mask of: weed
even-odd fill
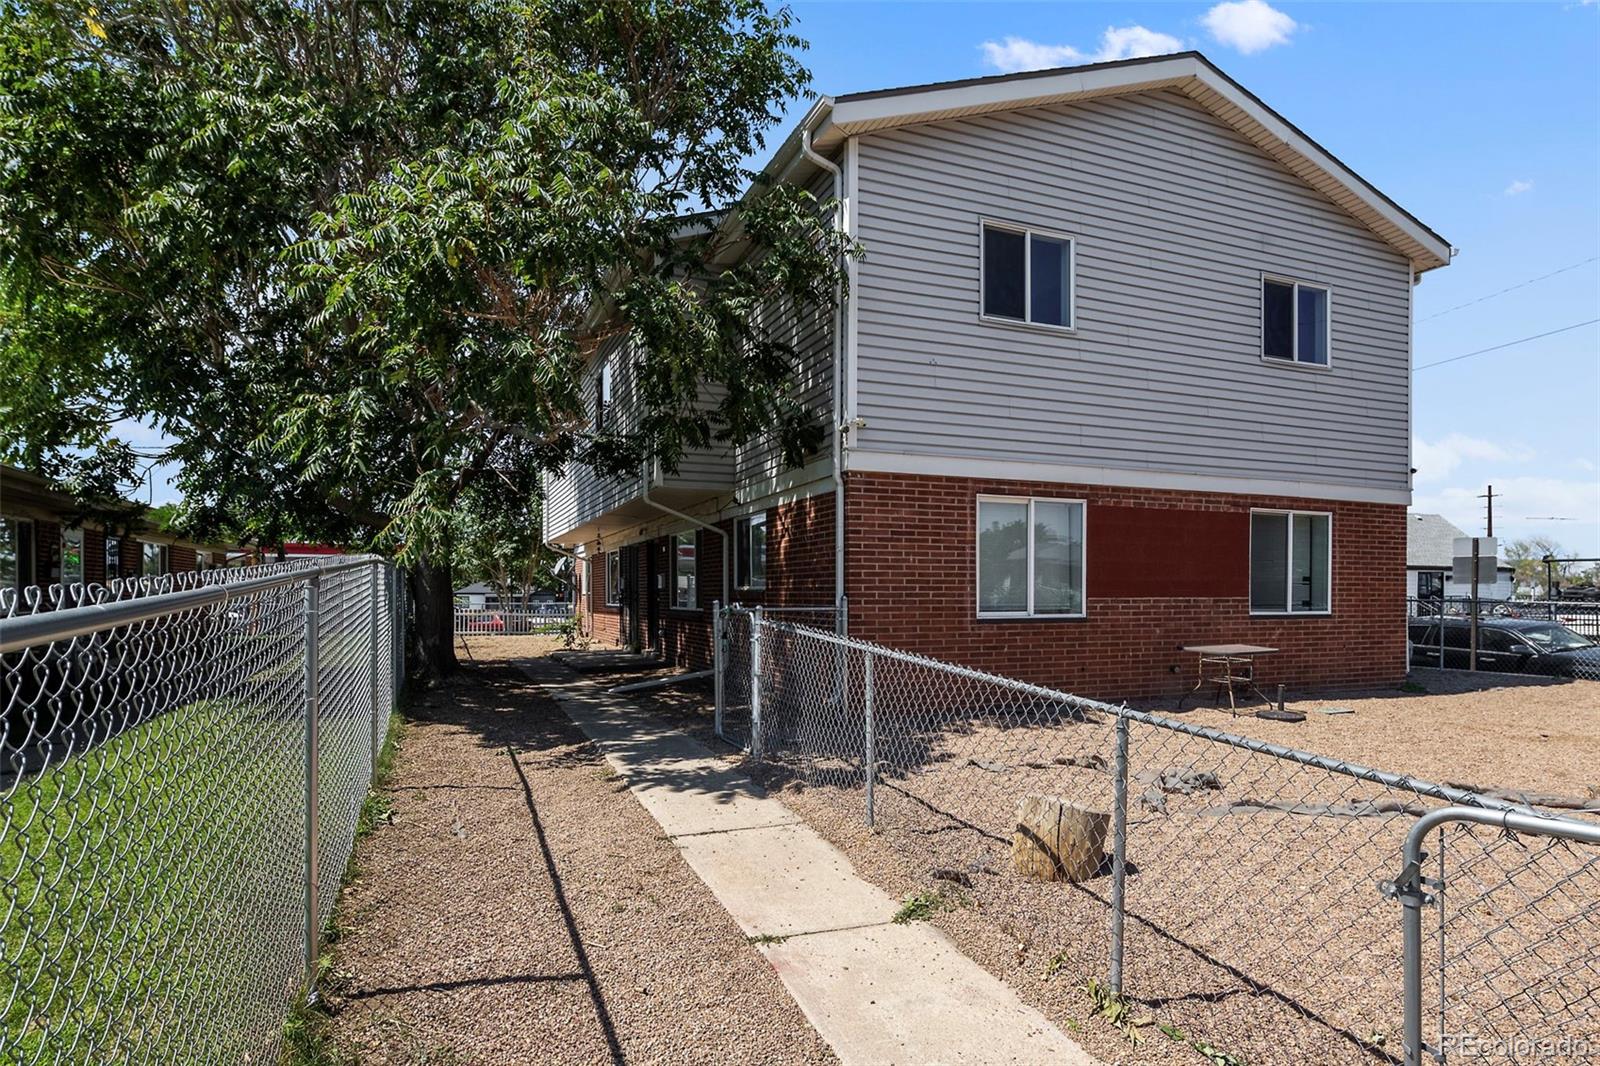
[[[1170,1039],[1176,1042],[1185,1043],[1189,1039],[1185,1033],[1177,1026],[1164,1023],[1158,1023],[1157,1028]]]
[[[1245,1066],[1244,1060],[1227,1052],[1218,1049],[1209,1043],[1196,1039],[1187,1041],[1191,1047],[1215,1066]]]
[[[1065,949],[1054,955],[1049,961],[1044,972],[1044,976],[1048,978],[1052,977],[1063,969],[1066,965],[1068,961],[1068,953]]]
[[[785,935],[767,934],[759,934],[746,937],[747,941],[752,944],[759,945],[779,945],[785,943],[789,937]]]
[[[1129,1041],[1130,1045],[1137,1046],[1141,1041],[1137,1024],[1132,1014],[1132,1008],[1126,998],[1094,978],[1089,978],[1081,989],[1089,999],[1094,1012],[1121,1032]]]
[[[907,924],[914,921],[924,921],[929,919],[937,912],[951,905],[942,892],[922,890],[906,897],[892,919],[895,924]]]
[[[285,1023],[283,1047],[280,1059],[281,1066],[355,1066],[356,1060],[341,1053],[336,1047],[331,1034],[330,1016],[319,1002],[307,1002],[302,996],[291,1009]]]

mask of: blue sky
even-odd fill
[[[1195,47],[1460,249],[1453,265],[1426,275],[1415,296],[1417,367],[1600,317],[1600,3],[1263,3],[841,3],[794,3],[816,91],[832,94]],[[1415,510],[1441,512],[1468,532],[1482,533],[1482,486],[1496,487],[1496,532],[1506,537],[1547,532],[1574,553],[1600,557],[1600,325],[1591,325],[1415,372]],[[155,500],[171,498],[171,489],[157,481]]]

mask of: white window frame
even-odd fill
[[[1334,314],[1334,289],[1328,285],[1262,271],[1258,284],[1259,357],[1265,363],[1275,366],[1292,366],[1304,369],[1323,371],[1330,370],[1333,364],[1332,325]],[[1268,282],[1292,286],[1291,311],[1291,338],[1293,355],[1289,358],[1268,355],[1265,351],[1265,285]],[[1302,287],[1319,290],[1326,294],[1326,311],[1324,327],[1324,348],[1327,355],[1327,363],[1318,363],[1300,359],[1298,319],[1299,292]]]
[[[604,603],[606,607],[617,608],[621,606],[620,594],[621,576],[623,567],[620,550],[614,550],[606,553]],[[612,573],[615,564],[615,579]]]
[[[672,610],[696,612],[699,606],[698,579],[699,553],[699,538],[697,529],[673,534],[669,541],[673,559],[672,576]],[[688,538],[695,551],[689,571],[689,603],[680,602],[679,578],[683,576],[680,567],[683,561],[678,551],[684,538]]]
[[[767,553],[765,549],[768,542],[764,539],[764,549],[762,575],[758,583],[754,578],[741,584],[737,580],[740,558],[747,560],[746,573],[753,573],[753,550],[751,538],[751,530],[758,525],[764,530],[768,529],[767,514],[763,511],[737,519],[735,525],[735,554],[734,567],[737,587],[741,590],[761,591],[767,587],[766,574]]]
[[[171,564],[170,545],[158,542],[140,541],[140,559],[139,576],[143,577],[158,576],[163,576],[171,573]],[[154,574],[146,573],[146,548],[155,548],[158,562],[158,571]]]
[[[75,584],[83,584],[86,580],[85,534],[82,527],[65,527],[61,528],[60,545],[60,559],[61,585],[68,586]],[[78,561],[76,576],[68,576],[67,558],[69,542],[75,538]]]
[[[1334,589],[1333,552],[1334,536],[1332,512],[1298,509],[1252,508],[1250,512],[1250,523],[1248,541],[1246,599],[1251,617],[1327,617],[1333,615]],[[1293,524],[1295,516],[1324,517],[1328,520],[1327,548],[1328,606],[1324,610],[1296,609],[1292,598],[1294,557],[1293,542]],[[1286,516],[1286,554],[1284,575],[1286,608],[1282,610],[1259,610],[1252,605],[1254,517],[1259,514]]]
[[[989,218],[980,218],[978,230],[979,259],[978,316],[980,321],[998,325],[1069,334],[1077,332],[1076,287],[1076,238],[1067,233]],[[984,309],[986,286],[986,245],[983,231],[988,228],[1024,235],[1024,319],[1020,320],[986,313]],[[1036,322],[1032,320],[1032,288],[1031,284],[1032,252],[1031,238],[1035,235],[1049,239],[1067,242],[1068,260],[1067,325]]]
[[[977,494],[974,506],[974,608],[978,620],[1052,619],[1081,619],[1087,617],[1088,538],[1087,501],[1081,498]],[[1082,609],[1075,613],[1035,613],[1034,608],[1034,503],[1077,504],[1082,510],[1083,570]],[[982,607],[981,577],[979,570],[981,563],[981,538],[982,530],[981,507],[984,502],[1026,504],[1028,508],[1026,558],[1027,609],[1023,611],[984,611]]]

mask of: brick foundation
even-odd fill
[[[847,576],[851,635],[1094,697],[1110,700],[1175,694],[1195,684],[1196,658],[1179,650],[1184,644],[1238,642],[1276,647],[1280,653],[1262,658],[1258,671],[1263,687],[1387,683],[1403,679],[1406,653],[1404,584],[1405,514],[1404,506],[1001,480],[855,473],[847,476]],[[1069,497],[1086,500],[1085,619],[979,620],[976,616],[976,497],[980,494]],[[1327,617],[1255,618],[1248,611],[1249,512],[1252,507],[1299,508],[1333,513],[1332,613]]]

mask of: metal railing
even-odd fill
[[[2,919],[0,1061],[25,1063],[109,1061],[272,1062],[278,1055],[286,1010],[296,995],[313,989],[322,930],[331,917],[401,678],[402,588],[393,568],[374,558],[338,558],[79,587],[0,593],[0,913]]]
[[[1251,1062],[1392,1061],[1402,1041],[1403,953],[1400,917],[1376,887],[1393,876],[1413,824],[1431,811],[1457,807],[1565,824],[1541,809],[1066,693],[752,614],[744,664],[765,743],[750,745],[776,784],[794,781],[786,799],[819,826],[838,826],[857,816],[874,829],[869,845],[897,853],[901,876],[924,884],[947,906],[970,905],[1016,946],[1017,959],[1068,982],[1102,974],[1110,991],[1136,999],[1167,1028]],[[1549,852],[1535,865],[1519,865],[1493,841],[1467,839],[1453,849],[1485,887],[1455,897],[1463,912],[1498,912],[1497,944],[1512,935],[1525,945],[1488,958],[1466,949],[1450,956],[1457,1014],[1517,1019],[1519,1040],[1553,1039],[1600,1023],[1594,943],[1600,940],[1600,851]],[[1013,851],[1026,836],[1024,802],[1076,812],[1102,831],[1109,854],[1091,874],[1059,886],[1035,882],[1013,871]],[[1511,985],[1544,987],[1564,974],[1566,998],[1519,1001]],[[1555,926],[1540,903],[1554,896],[1573,901]]]
[[[537,603],[528,605],[472,607],[457,605],[454,610],[454,631],[457,635],[474,636],[495,636],[540,635],[560,633],[572,625],[574,616],[573,604],[568,603]]]

